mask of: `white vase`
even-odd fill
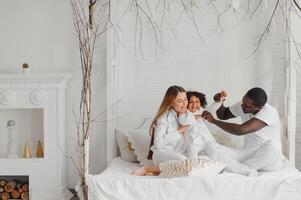
[[[84,146],[85,162],[85,175],[87,175],[89,170],[89,139],[85,139],[84,142]],[[80,200],[84,200],[84,199],[81,186],[80,185],[80,180],[75,187],[75,189]]]
[[[23,73],[24,75],[28,75],[30,72],[30,68],[21,68],[23,69]]]
[[[9,141],[7,147],[7,156],[5,157],[10,158],[16,158],[18,157],[16,151],[15,136],[14,132],[15,126],[15,122],[13,120],[9,120],[7,123],[7,129],[9,130],[8,133],[8,137]]]

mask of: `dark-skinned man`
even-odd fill
[[[205,111],[202,115],[208,122],[214,124],[228,133],[240,136],[244,135],[245,136],[243,149],[238,149],[230,148],[222,146],[225,154],[226,154],[235,160],[256,170],[263,171],[276,171],[282,168],[283,159],[280,130],[280,121],[278,113],[276,109],[267,103],[267,96],[265,91],[260,88],[251,88],[244,96],[241,101],[229,107],[225,107],[223,104],[218,108],[216,112],[218,119],[215,119],[210,112]],[[222,121],[233,118],[241,116],[242,124],[233,123]],[[215,101],[220,101],[224,98],[220,92],[214,96]]]

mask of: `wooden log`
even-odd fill
[[[7,192],[3,192],[1,195],[1,199],[4,200],[6,200],[10,198],[10,196]]]
[[[14,181],[8,181],[6,185],[10,185],[14,187],[15,189],[16,185],[16,182]]]
[[[29,193],[27,192],[23,192],[21,195],[21,199],[24,200],[29,200]]]
[[[28,183],[25,184],[24,185],[23,183],[22,188],[24,192],[28,192]]]
[[[11,193],[14,189],[14,188],[13,184],[9,183],[7,183],[7,184],[4,188],[4,189],[7,193]]]
[[[21,194],[16,190],[13,190],[11,193],[11,197],[15,199],[19,198]]]
[[[22,188],[22,183],[18,183],[16,186],[17,190],[18,189]]]
[[[20,194],[24,192],[22,188],[22,187],[18,189],[18,191]]]
[[[4,188],[2,187],[0,187],[0,193],[4,192]]]
[[[7,181],[3,179],[1,179],[0,182],[0,186],[2,186],[2,187],[6,185]]]
[[[15,189],[16,183],[12,181],[10,181],[4,186],[4,190],[8,193],[10,193]]]

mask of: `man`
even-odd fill
[[[241,103],[239,102],[229,107],[226,107],[222,104],[216,112],[217,116],[220,120],[215,119],[210,112],[205,111],[202,115],[207,121],[217,126],[225,131],[238,136],[245,135],[245,141],[242,149],[234,149],[223,146],[221,146],[226,154],[227,154],[235,160],[244,164],[254,169],[262,171],[275,171],[282,168],[283,158],[281,141],[280,130],[280,122],[278,113],[276,109],[267,103],[267,96],[264,90],[260,88],[251,88],[244,96]],[[239,124],[221,121],[240,116],[243,124]],[[213,97],[217,101],[222,101],[223,97],[220,92]]]

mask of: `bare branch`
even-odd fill
[[[279,5],[279,1],[281,0],[277,0],[275,5],[273,9],[273,11],[269,20],[263,32],[262,31],[262,35],[261,33],[258,40],[257,39],[257,43],[256,47],[248,57],[248,58],[252,56],[258,49],[264,37],[268,33],[271,26],[272,21],[275,15],[277,9]]]
[[[301,7],[296,0],[293,0],[294,5],[295,5],[300,12],[301,12]]]
[[[252,19],[255,14],[260,6],[262,5],[263,0],[260,0],[259,2],[253,11],[250,18]]]
[[[218,25],[216,29],[217,31],[219,26],[220,29],[222,33],[223,32],[223,28],[221,24],[221,20],[222,16],[226,13],[231,9],[231,5],[229,4],[224,11],[223,11],[219,14],[217,19]]]
[[[190,1],[187,6],[183,0],[182,1],[182,5],[185,11],[185,12],[190,20],[193,24],[199,37],[204,44],[205,44],[205,41],[201,35],[199,28],[195,19],[195,16],[193,11],[193,7],[196,6],[195,4]]]

